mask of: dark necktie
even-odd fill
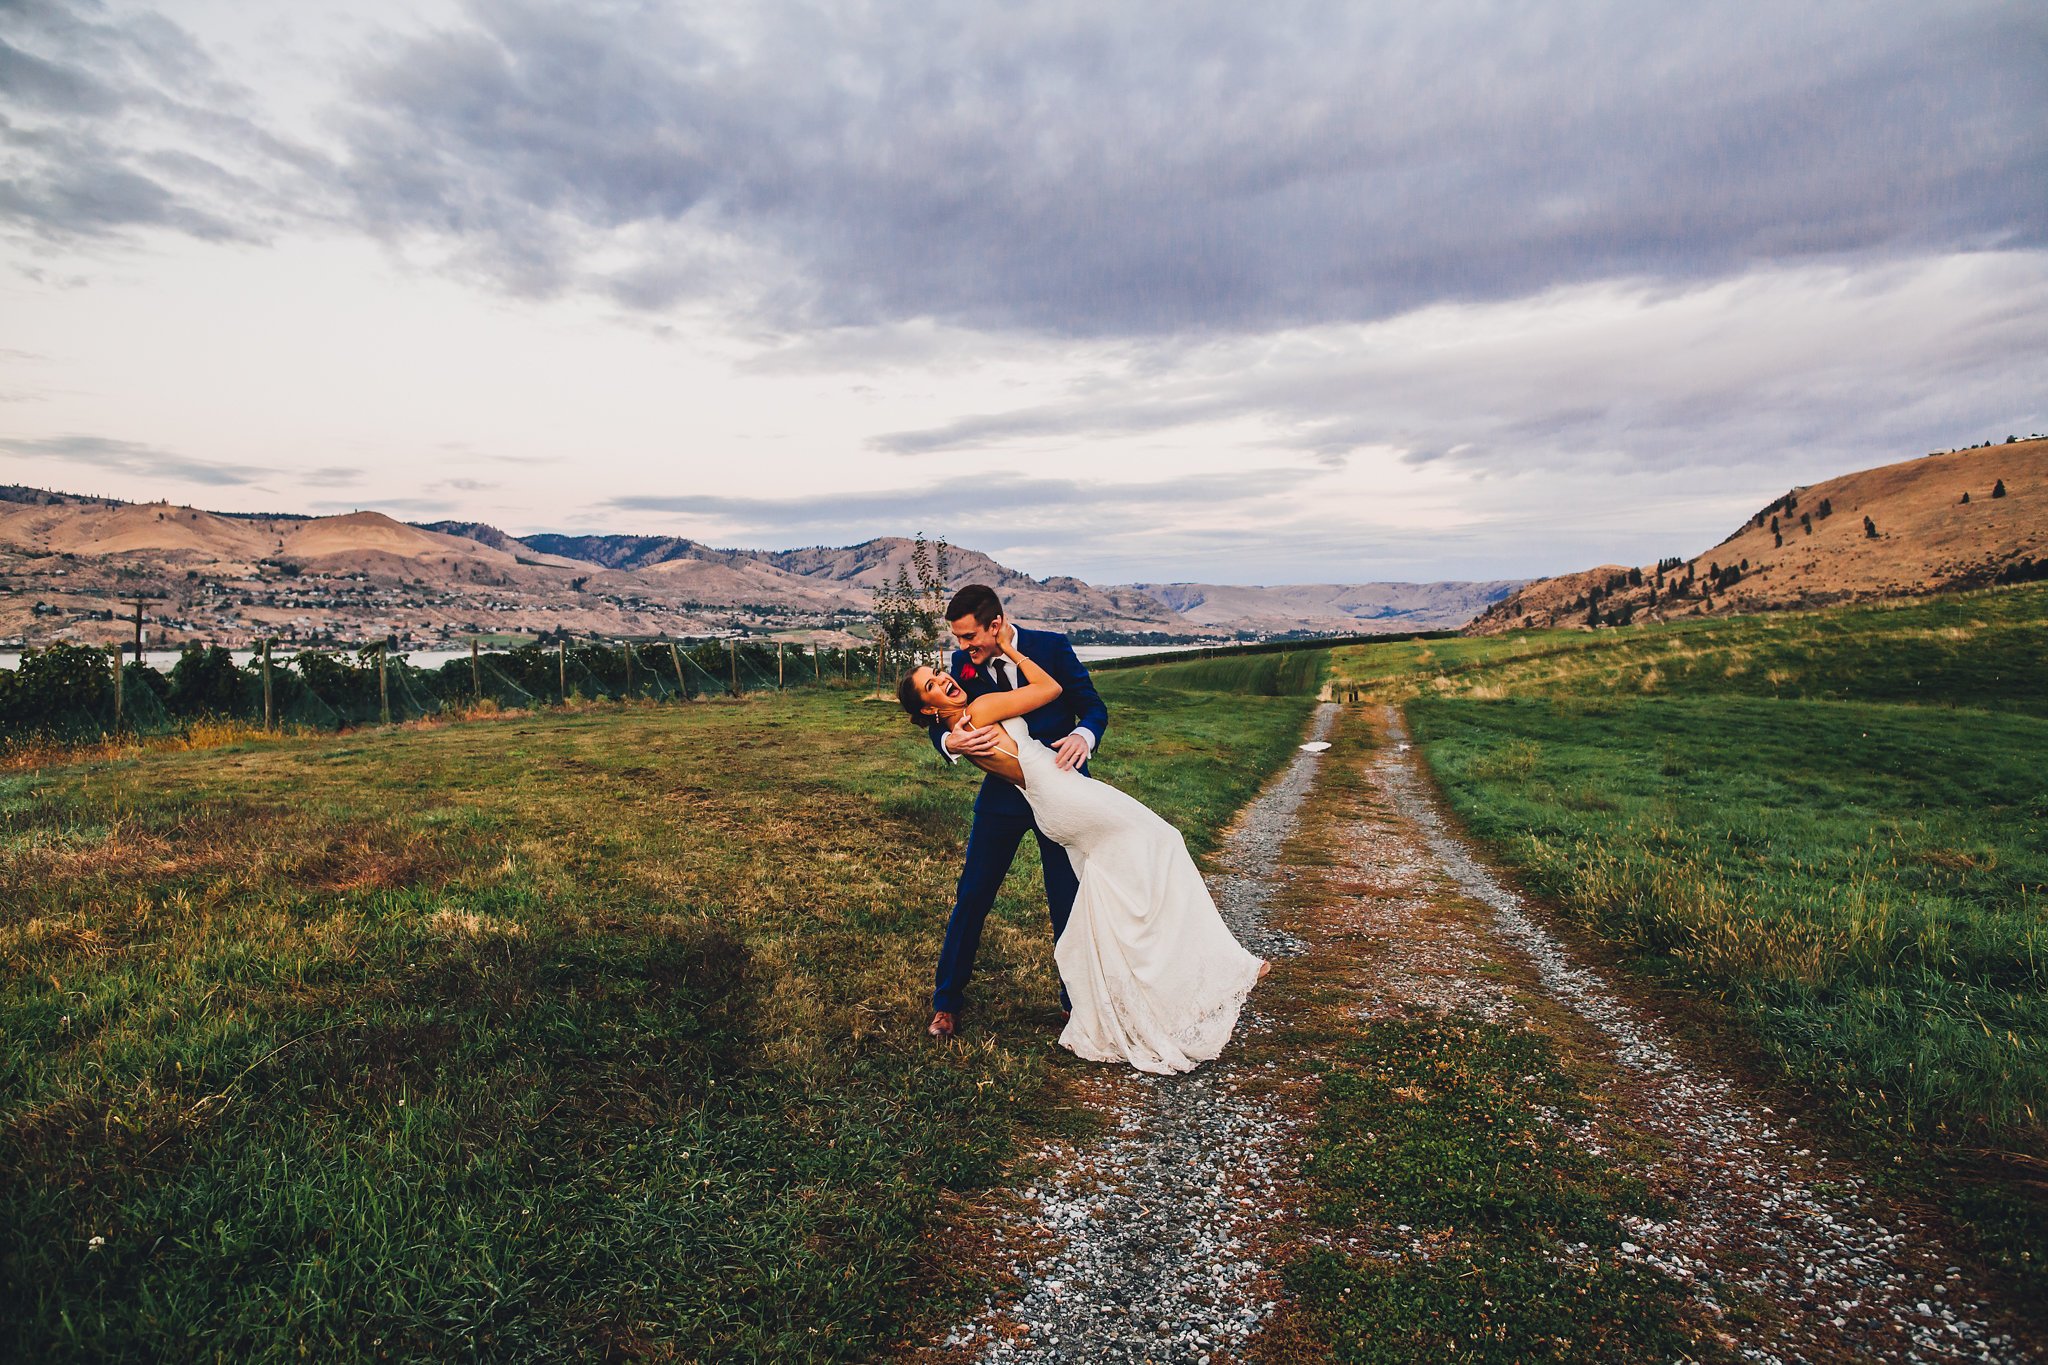
[[[1007,661],[1003,660],[991,661],[989,667],[995,690],[1012,690],[1012,683],[1008,674]]]

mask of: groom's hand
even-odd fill
[[[963,714],[949,729],[946,742],[946,749],[952,754],[963,757],[985,756],[995,752],[1004,733],[1000,726],[975,727]]]
[[[1080,732],[1076,731],[1061,739],[1054,747],[1056,766],[1059,770],[1073,770],[1085,763],[1091,752],[1091,748]]]

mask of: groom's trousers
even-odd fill
[[[937,969],[933,1010],[960,1013],[987,915],[994,903],[1026,831],[1036,834],[1055,943],[1064,930],[1078,890],[1078,881],[1064,848],[1038,831],[1027,806],[1023,810],[985,809],[977,804],[964,864]],[[1063,983],[1060,998],[1063,1009],[1071,1006]]]

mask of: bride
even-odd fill
[[[1053,751],[1029,735],[1024,716],[1060,696],[1061,686],[1017,647],[1015,626],[1005,627],[1001,647],[1024,681],[1020,686],[971,699],[952,675],[923,665],[901,678],[897,697],[913,722],[924,727],[937,720],[951,727],[1000,725],[1012,744],[972,762],[1021,788],[1041,831],[1066,849],[1080,882],[1070,918],[1055,947],[1055,960],[1074,1009],[1058,1041],[1078,1056],[1097,1061],[1125,1061],[1148,1073],[1184,1072],[1218,1055],[1235,1027],[1242,1003],[1270,966],[1239,945],[1219,915],[1177,829],[1133,797],[1078,771],[1058,768]]]

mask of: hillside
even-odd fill
[[[446,647],[474,635],[656,636],[754,632],[846,641],[865,629],[875,590],[910,562],[914,542],[890,536],[847,546],[781,550],[721,549],[675,536],[536,534],[520,538],[480,521],[402,522],[371,510],[335,516],[241,515],[11,487],[0,488],[0,642],[35,645],[61,639],[104,643],[130,637],[128,601],[141,591],[150,643],[171,646],[189,639],[240,645],[271,634],[292,641],[359,641],[392,636],[408,648]],[[1018,617],[1100,637],[1180,642],[1459,623],[1510,585],[1326,585],[1303,589],[1194,585],[1097,587],[1070,576],[1030,577],[970,548],[949,551],[948,581],[990,583]]]
[[[2048,438],[1941,453],[1850,474],[1792,490],[1763,507],[1717,545],[1693,557],[1635,566],[1610,564],[1537,581],[1497,602],[1467,627],[1467,633],[1486,634],[1521,628],[1599,625],[1799,608],[1938,592],[2048,576]]]
[[[1202,583],[1136,584],[1130,586],[1162,603],[1187,621],[1223,629],[1238,629],[1283,619],[1292,622],[1287,628],[1329,633],[1457,628],[1520,586],[1520,579],[1470,582],[1335,584],[1243,586]]]

